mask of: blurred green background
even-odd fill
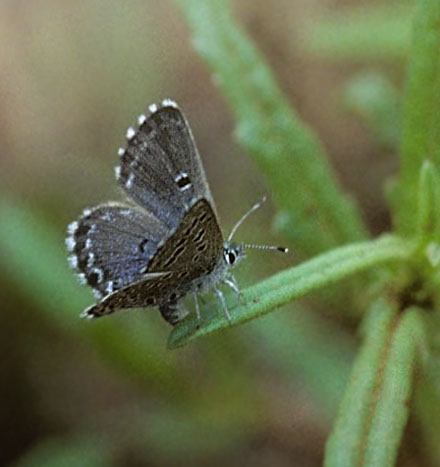
[[[91,292],[77,283],[67,264],[64,243],[66,226],[86,207],[110,199],[121,199],[113,174],[117,148],[123,143],[125,130],[149,104],[170,96],[180,104],[192,126],[218,208],[224,232],[228,232],[240,215],[263,194],[272,195],[252,162],[234,142],[232,115],[207,68],[191,47],[191,34],[175,2],[95,0],[84,2],[42,0],[34,2],[0,1],[0,167],[0,294],[1,302],[0,353],[2,357],[0,422],[2,427],[0,464],[23,466],[114,465],[118,466],[185,465],[320,466],[325,441],[347,378],[357,341],[354,323],[333,307],[303,300],[255,322],[195,342],[174,352],[165,348],[170,328],[154,311],[123,313],[91,323],[77,319],[81,309],[94,301]],[[323,140],[342,185],[361,205],[365,219],[374,234],[390,228],[381,185],[396,169],[395,150],[399,132],[399,109],[410,30],[411,2],[385,2],[279,0],[275,4],[261,0],[232,0],[233,12],[264,54],[288,100]],[[301,260],[289,242],[290,256],[253,252],[237,274],[243,287]],[[287,243],[271,228],[276,208],[269,202],[239,233],[240,239],[256,243]],[[401,465],[417,465],[409,441],[403,449]]]

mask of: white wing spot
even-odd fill
[[[92,267],[95,259],[94,253],[90,252],[88,256],[87,263],[87,267],[90,268]]]
[[[169,107],[178,108],[178,106],[176,102],[170,99],[165,99],[162,101],[162,105],[165,107]]]
[[[148,109],[151,113],[155,113],[158,109],[157,105],[155,104],[151,104],[148,108]]]
[[[95,273],[98,277],[97,281],[98,283],[102,282],[103,276],[103,272],[102,270],[98,268],[94,268],[93,270],[92,268],[92,273]]]
[[[76,269],[78,265],[78,259],[76,255],[71,255],[73,256],[69,256],[68,260],[71,268]]]
[[[113,282],[111,281],[110,280],[107,284],[107,285],[105,290],[107,294],[109,294],[113,292]]]
[[[125,148],[122,148],[122,147],[118,149],[118,156],[121,157],[125,154]]]
[[[78,223],[77,221],[73,221],[75,222],[70,223],[68,227],[68,232],[71,236],[72,235],[75,233],[78,228]]]
[[[83,285],[87,284],[87,281],[85,275],[83,273],[79,273],[77,276],[79,282]]]
[[[109,222],[112,220],[112,217],[110,213],[108,212],[107,212],[105,213],[101,216],[102,221],[103,220]]]
[[[115,175],[117,180],[119,180],[120,176],[121,170],[120,166],[116,166],[114,170],[115,170]]]
[[[95,297],[95,298],[100,299],[104,296],[103,295],[99,290],[96,289],[93,289],[93,293]]]
[[[131,212],[131,210],[129,209],[124,209],[126,210],[121,210],[120,213],[122,216],[130,216]]]
[[[129,127],[127,130],[126,134],[126,138],[129,140],[130,140],[135,136],[136,132],[134,129],[135,128]]]
[[[86,249],[90,249],[92,245],[92,240],[89,238],[88,237],[85,243],[85,247]]]
[[[131,172],[127,180],[125,185],[127,189],[131,189],[133,185],[134,179],[134,174],[132,173]]]
[[[83,210],[82,216],[85,217],[89,216],[91,214],[92,210],[89,208],[87,208]]]
[[[73,251],[76,243],[73,237],[72,236],[68,236],[65,241],[67,249],[70,251]]]
[[[140,126],[146,121],[146,117],[144,114],[140,114],[138,118],[137,122],[138,120],[138,125]]]

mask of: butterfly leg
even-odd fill
[[[242,294],[240,290],[237,282],[233,275],[230,276],[222,281],[225,284],[232,288],[236,294],[239,300],[242,298]]]
[[[194,292],[193,295],[194,300],[195,304],[196,313],[198,324],[199,327],[201,322],[201,317],[199,305],[198,296],[196,292]]]
[[[231,325],[231,317],[224,298],[223,294],[219,289],[215,288],[214,287],[214,291],[218,298],[221,303],[223,310],[228,321]]]

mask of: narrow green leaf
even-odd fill
[[[322,59],[350,62],[356,62],[381,59],[388,60],[402,60],[407,57],[410,41],[410,23],[412,2],[400,1],[382,3],[370,2],[337,9],[324,10],[324,14],[320,17],[313,15],[312,20],[305,24],[302,30],[301,39],[298,43],[308,55]]]
[[[373,404],[375,395],[374,391],[378,382],[378,378],[396,313],[394,309],[383,299],[379,299],[372,306],[363,323],[364,341],[354,363],[349,382],[344,394],[336,421],[326,446],[325,461],[324,466],[329,467],[350,467],[359,465],[365,435],[370,415],[370,409]]]
[[[399,192],[398,198],[392,207],[396,224],[400,232],[410,234],[415,232],[418,218],[414,215],[417,205],[418,175],[424,160],[429,159],[436,167],[440,167],[440,114],[438,110],[440,101],[440,0],[419,0],[413,24],[412,48],[404,108],[401,152],[401,168],[398,188]]]
[[[409,259],[415,248],[414,244],[392,236],[384,236],[376,240],[344,246],[330,251],[294,267],[277,274],[245,290],[241,300],[234,308],[230,307],[233,322],[229,323],[219,307],[199,325],[195,317],[191,316],[175,327],[170,335],[169,347],[177,347],[183,345],[197,337],[221,329],[240,324],[265,314],[286,303],[319,289],[351,276],[356,273],[381,264],[393,261],[404,261]]]
[[[111,465],[111,446],[107,441],[97,436],[93,439],[89,434],[89,438],[74,435],[70,437],[54,438],[47,439],[36,444],[13,464],[14,467],[40,467],[44,465],[46,467],[71,466],[96,467]]]
[[[216,80],[227,98],[238,120],[237,134],[239,141],[253,157],[267,178],[277,203],[290,218],[288,224],[296,227],[286,232],[294,241],[297,248],[310,255],[343,243],[361,240],[367,236],[356,207],[342,192],[328,163],[324,149],[315,135],[299,118],[288,105],[263,58],[245,33],[234,21],[226,2],[222,0],[177,0],[193,31],[196,48],[214,71]]]
[[[438,199],[437,195],[440,180],[434,166],[430,161],[425,160],[421,168],[419,178],[418,203],[417,216],[417,235],[422,239],[428,236],[432,236],[437,227],[436,222],[438,218],[438,205],[437,203]]]
[[[352,112],[360,116],[375,136],[379,143],[389,149],[395,150],[400,140],[401,122],[401,97],[392,82],[383,75],[375,72],[363,73],[352,78],[346,87],[344,93],[344,102],[347,108]]]
[[[409,409],[409,403],[412,392],[414,374],[418,356],[423,349],[426,341],[423,320],[419,309],[411,309],[404,312],[396,329],[393,334],[383,374],[383,381],[377,392],[377,403],[374,410],[368,435],[366,440],[363,465],[370,467],[390,467],[395,465],[401,438],[407,421]]]

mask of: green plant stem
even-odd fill
[[[382,298],[373,304],[363,323],[364,341],[353,365],[350,378],[340,406],[338,415],[331,434],[327,441],[325,457],[325,467],[350,467],[359,465],[360,458],[367,424],[369,420],[370,408],[373,403],[374,393],[383,359],[386,353],[389,338],[396,314],[395,310]]]
[[[409,260],[415,248],[414,244],[393,236],[384,236],[376,240],[344,246],[318,256],[299,265],[277,274],[245,290],[239,304],[230,309],[232,317],[231,323],[228,322],[219,305],[216,309],[216,313],[206,318],[199,324],[193,315],[175,327],[170,336],[169,347],[177,347],[183,345],[198,336],[245,322],[267,313],[284,304],[301,297],[313,291],[335,283],[356,273],[387,262]]]
[[[289,228],[286,232],[295,242],[296,248],[308,254],[314,254],[343,243],[363,240],[366,236],[365,229],[355,206],[342,192],[328,163],[324,149],[317,138],[288,105],[263,58],[241,28],[236,24],[225,1],[221,0],[177,0],[193,31],[196,48],[215,73],[216,81],[226,96],[237,118],[237,133],[239,141],[253,157],[267,178],[276,201],[289,218],[288,225],[295,225],[294,229]]]
[[[423,164],[420,171],[418,197],[417,222],[417,236],[422,239],[431,233],[434,227],[436,206],[435,194],[437,178],[436,176],[434,167],[431,162],[426,160]]]
[[[362,465],[370,467],[390,467],[395,465],[400,442],[409,413],[409,402],[412,392],[414,374],[417,358],[426,341],[424,326],[420,310],[414,308],[404,312],[393,334],[383,373],[383,381],[377,392],[377,402],[373,412],[371,422],[365,442],[365,448]]]
[[[401,151],[401,167],[397,189],[399,196],[394,196],[393,211],[396,224],[400,232],[408,234],[414,233],[416,228],[416,216],[414,215],[417,205],[418,175],[424,160],[429,159],[436,167],[440,167],[440,114],[438,107],[440,92],[440,0],[419,0],[413,24],[413,42],[404,109]]]
[[[397,456],[400,440],[408,417],[409,401],[412,391],[414,370],[418,355],[424,350],[425,334],[421,311],[415,308],[404,311],[401,315],[397,315],[395,309],[387,303],[385,299],[380,298],[373,306],[364,323],[365,339],[354,365],[348,386],[345,392],[334,428],[327,443],[325,462],[325,467],[351,467],[355,466],[376,467],[392,467]]]

